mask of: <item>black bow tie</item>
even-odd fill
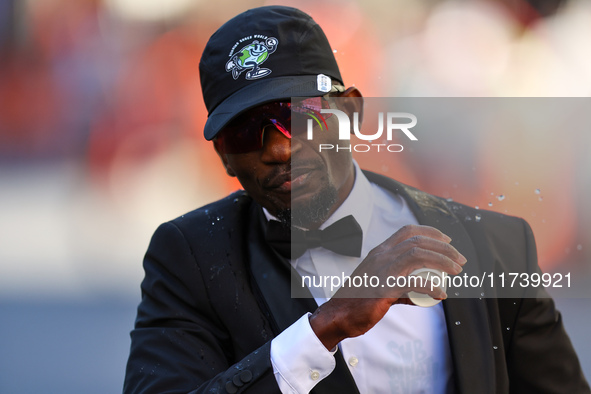
[[[279,253],[284,257],[294,259],[299,257],[304,254],[307,249],[311,249],[319,247],[323,247],[341,255],[356,257],[361,257],[362,239],[363,233],[361,227],[352,215],[350,215],[337,221],[323,230],[303,230],[295,228],[288,229],[279,222],[274,220],[268,221],[266,232],[266,238],[268,243]]]

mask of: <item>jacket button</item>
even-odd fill
[[[232,394],[233,394],[237,393],[238,389],[233,383],[232,381],[228,381],[226,384],[225,388],[227,393]]]
[[[244,382],[240,379],[240,375],[238,374],[237,374],[233,377],[232,382],[233,382],[235,386],[240,387],[244,385]]]
[[[251,381],[253,377],[252,372],[249,370],[243,370],[240,374],[240,380],[245,383],[247,383]]]

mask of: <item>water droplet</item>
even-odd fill
[[[541,192],[542,191],[538,188],[539,189],[535,189],[535,194],[540,194]]]
[[[481,297],[484,297],[485,295],[484,291],[483,293],[482,291],[480,294]]]
[[[455,324],[457,326],[461,324],[461,322],[460,321],[456,321]]]
[[[478,211],[479,207],[480,206],[475,206],[475,210],[476,208]]]
[[[581,246],[583,245],[579,244],[577,246],[577,250],[581,251],[583,247]]]
[[[541,195],[539,198],[538,196],[538,201],[543,201],[543,197]]]
[[[494,206],[493,205],[492,202],[489,202],[488,205],[490,207]]]
[[[509,331],[510,331],[510,327],[507,327],[506,330]]]
[[[480,214],[476,214],[475,217],[475,221],[478,222],[481,220],[481,216]]]
[[[337,49],[335,49],[334,48],[333,53],[337,53]]]
[[[215,225],[215,221],[214,223],[212,220],[211,225]]]
[[[496,350],[498,349],[498,346],[493,346],[493,349]]]
[[[453,198],[447,198],[446,201],[449,202],[453,202]]]
[[[469,216],[466,216],[465,219],[465,221],[470,221],[473,219]]]
[[[454,296],[458,296],[461,294],[458,292],[453,293],[456,295]]]
[[[513,305],[516,305],[518,303],[514,302],[513,301]]]
[[[497,195],[497,200],[499,201],[503,201],[505,198],[505,196],[503,195],[499,195],[498,197]]]
[[[236,197],[233,201],[234,204],[238,203],[239,201],[238,197],[237,199]]]
[[[216,221],[220,221],[220,217],[216,217]]]

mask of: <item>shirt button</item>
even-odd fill
[[[311,371],[310,376],[312,380],[318,380],[320,376],[320,373],[317,371]]]
[[[349,358],[349,361],[348,361],[351,366],[354,367],[358,364],[359,360],[355,357],[353,356]]]

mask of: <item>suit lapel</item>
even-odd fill
[[[290,298],[291,278],[295,278],[298,274],[294,271],[289,262],[274,251],[264,240],[263,220],[266,220],[261,213],[255,212],[261,208],[253,204],[253,210],[250,223],[255,223],[249,229],[248,247],[250,268],[254,281],[270,318],[271,323],[274,327],[276,335],[286,329],[304,314],[315,310],[317,306],[310,293],[301,295],[308,298]]]
[[[303,315],[316,309],[317,305],[308,289],[300,290],[304,293],[297,294],[298,298],[292,298],[291,288],[302,288],[296,284],[301,280],[299,275],[291,266],[287,260],[275,252],[264,240],[264,223],[265,219],[258,205],[253,204],[250,214],[250,222],[254,224],[249,228],[248,243],[249,264],[253,282],[253,288],[260,306],[273,328],[276,336],[296,321]],[[353,394],[360,394],[342,356],[341,352],[337,352],[335,356],[336,364],[335,370],[326,378],[316,385],[311,393],[318,394],[330,394],[334,393]],[[292,286],[292,280],[297,281]]]
[[[484,300],[480,299],[482,290],[478,288],[462,289],[457,290],[447,289],[448,299],[443,303],[456,381],[456,388],[459,393],[495,393],[495,378],[493,344],[491,338],[489,321]],[[420,224],[435,227],[453,239],[451,244],[468,259],[461,276],[482,278],[481,263],[490,266],[488,262],[480,262],[472,241],[461,222],[443,200],[397,182],[389,178],[365,172],[370,181],[399,194],[406,200]]]

